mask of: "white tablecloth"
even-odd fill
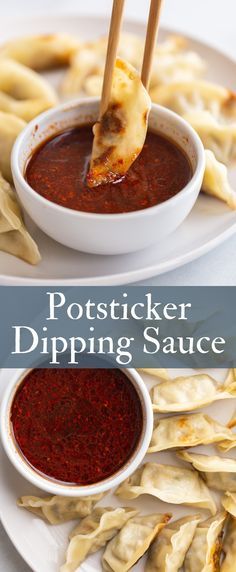
[[[206,0],[166,0],[162,20],[162,24],[204,40],[221,49],[232,56],[236,56],[235,22],[236,18],[236,4],[235,0]],[[236,266],[235,262],[236,240],[235,236],[213,251],[198,260],[172,272],[150,280],[146,283],[154,285],[236,285]],[[88,14],[109,13],[111,6],[111,0],[55,0],[11,0],[1,1],[0,16],[4,17],[47,14],[60,13],[76,13],[80,12]],[[6,572],[29,572],[28,568],[15,551],[2,528],[0,532],[0,570]],[[126,16],[141,19],[146,18],[149,2],[142,0],[126,0]]]

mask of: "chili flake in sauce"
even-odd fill
[[[98,186],[94,188],[89,188],[86,183],[86,176],[88,172],[91,155],[93,137],[91,125],[70,129],[58,134],[40,145],[31,158],[26,169],[25,178],[32,188],[38,193],[50,201],[71,209],[87,212],[109,214],[129,212],[147,208],[161,203],[174,196],[191,180],[192,170],[189,162],[182,150],[171,141],[159,134],[148,132],[145,144],[139,156],[124,177],[119,181]]]
[[[134,452],[141,436],[143,424],[142,408],[138,394],[132,383],[122,371],[117,369],[70,369],[33,369],[26,376],[18,388],[11,407],[11,421],[13,433],[17,444],[24,458],[38,471],[44,475],[62,482],[77,485],[86,485],[98,482],[114,474],[127,462]]]

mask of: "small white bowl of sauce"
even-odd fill
[[[9,370],[9,382],[3,398],[1,409],[1,435],[4,448],[10,460],[23,477],[39,488],[52,494],[71,497],[96,495],[108,490],[124,481],[141,463],[147,451],[151,438],[153,427],[153,414],[150,396],[142,379],[135,369],[48,369],[17,370],[15,373]]]
[[[16,189],[24,208],[37,225],[48,235],[64,245],[87,253],[104,254],[119,254],[137,251],[163,239],[177,228],[187,216],[193,207],[201,188],[205,165],[204,149],[199,137],[189,124],[176,114],[153,103],[149,119],[149,128],[144,148],[123,179],[118,182],[99,186],[93,189],[87,187],[86,180],[93,140],[92,125],[97,119],[99,107],[99,99],[95,98],[67,103],[44,113],[32,121],[19,136],[14,146],[12,156],[12,171]]]

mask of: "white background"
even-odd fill
[[[219,48],[235,58],[236,54],[236,38],[235,33],[236,11],[236,0],[165,0],[165,4],[162,19],[162,24],[202,39]],[[179,269],[147,282],[154,285],[236,285],[236,236],[235,236],[213,251],[200,259]],[[0,17],[7,17],[16,16],[20,18],[32,14],[75,13],[100,14],[109,13],[111,8],[111,0],[1,0]],[[14,550],[4,531],[0,529],[0,572],[30,572],[28,568]],[[142,19],[146,18],[149,4],[148,0],[126,0],[126,10],[127,16]]]

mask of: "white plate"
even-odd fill
[[[64,561],[64,557],[67,544],[68,532],[73,529],[74,523],[56,526],[49,526],[40,519],[16,506],[16,499],[22,495],[41,493],[25,481],[16,471],[8,460],[0,445],[0,461],[2,476],[0,483],[0,514],[3,525],[8,535],[18,551],[34,572],[59,572],[60,567]],[[125,501],[124,505],[134,506],[139,508],[142,513],[165,512],[172,512],[175,518],[196,512],[196,510],[185,507],[180,507],[167,504],[147,496],[130,502]],[[235,409],[235,400],[223,402],[220,408],[220,401],[204,410],[222,423],[226,423],[231,417]],[[102,550],[87,559],[83,565],[79,568],[77,572],[97,572],[101,570],[100,561]],[[146,460],[168,464],[179,464],[174,453],[160,453],[147,456]],[[104,506],[119,505],[116,498],[111,494],[106,496],[100,504]],[[0,373],[0,399],[6,385],[6,370]],[[214,447],[198,447],[198,452],[213,454],[219,454]],[[144,572],[145,557],[131,570],[135,572]],[[220,380],[224,379],[225,371],[211,370],[211,374]],[[185,375],[192,370],[174,370],[173,376],[180,374]],[[154,381],[146,376],[147,384],[151,387]],[[200,510],[203,518],[210,514]],[[236,457],[236,453],[231,451],[230,457]],[[219,504],[219,495],[213,495]]]
[[[0,252],[0,284],[51,285],[60,284],[89,285],[115,285],[144,280],[152,276],[164,273],[193,260],[214,248],[235,232],[236,228],[236,213],[231,211],[220,202],[211,198],[201,196],[192,212],[183,225],[162,244],[157,244],[146,250],[135,254],[113,257],[86,255],[66,248],[50,239],[30,223],[30,227],[33,235],[39,246],[42,256],[42,261],[36,268],[7,254]],[[1,41],[20,35],[32,33],[64,31],[75,34],[84,39],[90,39],[107,33],[108,27],[108,21],[104,18],[90,18],[76,15],[56,18],[40,18],[20,21],[12,19],[7,21],[2,20],[0,24],[0,33]],[[214,49],[200,42],[189,39],[190,48],[198,52],[208,63],[208,78],[219,82],[231,88],[235,88],[235,63],[226,56]],[[139,34],[144,34],[146,28],[142,23],[130,22],[125,25],[127,30]],[[236,185],[236,171],[232,176],[232,182]],[[167,31],[162,30],[159,38],[163,39]],[[167,33],[174,33],[170,29]],[[56,82],[59,78],[56,73]]]

